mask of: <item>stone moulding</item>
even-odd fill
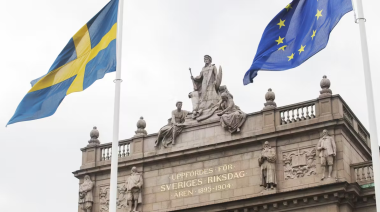
[[[311,146],[307,146],[309,147],[303,147],[295,149],[285,151],[282,153],[283,157],[284,173],[284,179],[286,180],[299,178],[314,175],[316,175],[316,162],[315,164],[316,151],[315,147]]]
[[[321,204],[336,203],[356,205],[367,206],[371,205],[375,203],[374,194],[374,190],[368,190],[364,193],[360,192],[360,187],[356,184],[349,184],[345,182],[335,183],[321,186],[316,188],[309,188],[301,190],[295,190],[277,193],[276,196],[272,194],[264,195],[248,195],[242,198],[232,198],[216,202],[226,209],[225,211],[251,211],[253,208],[253,211],[280,211],[284,210],[288,211],[304,209],[305,212],[313,206],[320,206]],[[214,207],[204,203],[198,203],[198,204],[176,207],[169,210],[157,210],[157,212],[178,211],[186,211],[191,212],[206,211],[210,207]],[[255,202],[250,198],[258,198]],[[231,202],[231,200],[241,200],[236,202]]]

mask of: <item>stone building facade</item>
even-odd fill
[[[133,207],[138,206],[136,211],[151,212],[178,211],[197,212],[201,211],[246,212],[260,211],[327,212],[376,212],[375,205],[370,143],[370,135],[340,95],[332,95],[325,77],[321,83],[322,91],[318,98],[277,108],[273,91],[269,90],[265,97],[267,101],[263,110],[246,114],[245,121],[239,132],[233,133],[221,127],[220,119],[223,115],[213,115],[207,119],[184,126],[181,132],[176,138],[175,145],[164,146],[155,146],[157,133],[148,135],[145,130],[145,122],[142,117],[138,123],[138,128],[135,137],[119,141],[118,211],[133,211]],[[92,212],[108,212],[111,143],[100,144],[96,137],[100,134],[94,127],[88,147],[82,148],[82,164],[79,170],[73,172],[82,185],[87,174],[91,179],[93,186],[91,191],[93,196]],[[320,158],[322,149],[318,150],[318,144],[327,140],[334,142],[335,150],[323,160]],[[132,167],[136,168],[138,177],[132,178]],[[131,190],[125,189],[132,183],[137,185]],[[330,165],[333,170],[328,178]],[[84,211],[79,204],[78,211]],[[322,171],[325,167],[325,179]]]

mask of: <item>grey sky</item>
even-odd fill
[[[277,105],[281,106],[317,98],[320,90],[319,83],[325,73],[331,81],[333,93],[341,95],[368,130],[368,121],[358,26],[354,22],[353,13],[348,13],[332,32],[328,47],[297,68],[281,72],[260,72],[254,83],[244,87],[241,81],[246,70],[250,67],[264,28],[274,16],[291,1],[279,0],[127,0],[125,4],[122,75],[120,139],[133,137],[139,117],[144,115],[148,133],[156,133],[166,122],[178,99],[184,101],[184,109],[191,110],[191,102],[186,95],[193,90],[188,68],[192,68],[194,75],[198,75],[203,65],[203,54],[210,54],[217,66],[222,65],[224,73],[223,82],[234,96],[235,103],[248,113],[261,110],[265,101],[264,96],[269,86],[275,92]],[[79,149],[87,144],[92,126],[98,126],[101,143],[112,142],[112,130],[114,90],[114,72],[95,83],[85,91],[67,96],[53,116],[39,120],[14,124],[7,127],[0,127],[1,145],[0,161],[2,169],[0,175],[0,212],[18,211],[39,212],[49,211],[60,212],[76,211],[77,207],[78,180],[70,173],[81,165],[81,153]],[[30,88],[30,81],[45,74],[59,53],[74,34],[106,4],[109,0],[67,0],[63,1],[41,0],[0,0],[0,38],[2,42],[0,54],[0,97],[1,101],[0,124],[5,125],[13,114],[18,104]],[[378,125],[380,125],[380,62],[379,15],[380,1],[363,0],[367,23],[367,28]]]

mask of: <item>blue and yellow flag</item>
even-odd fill
[[[263,34],[252,65],[245,75],[243,81],[244,85],[252,83],[259,70],[276,71],[281,71],[297,67],[309,58],[320,51],[325,48],[328,42],[330,33],[340,20],[343,15],[352,10],[352,5],[351,0],[294,0],[283,9],[267,26]]]
[[[103,78],[105,74],[116,70],[116,40],[117,28],[118,0],[111,0],[106,6],[76,33],[61,52],[49,70],[47,74],[31,82],[32,87],[23,99],[17,108],[15,113],[7,125],[19,122],[38,119],[50,116],[54,114],[61,102],[68,94],[85,90],[97,80]]]

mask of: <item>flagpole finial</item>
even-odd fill
[[[94,126],[90,133],[90,135],[91,139],[88,141],[89,145],[88,143],[87,147],[96,146],[100,144],[100,141],[98,140],[99,136],[99,131],[98,131],[96,126]]]
[[[332,90],[330,88],[331,83],[329,79],[328,79],[326,75],[325,74],[320,82],[320,86],[322,89],[320,92],[319,98],[330,97],[331,97],[332,93]]]
[[[273,89],[269,88],[267,93],[265,95],[266,103],[264,103],[265,108],[264,106],[263,110],[272,109],[276,108],[277,106],[275,102],[274,103],[275,97],[275,93],[271,90]]]
[[[135,137],[140,136],[145,136],[147,135],[147,131],[145,130],[146,126],[146,123],[143,117],[140,117],[140,118],[137,123],[137,128],[138,128],[135,132],[135,134],[136,132]]]

